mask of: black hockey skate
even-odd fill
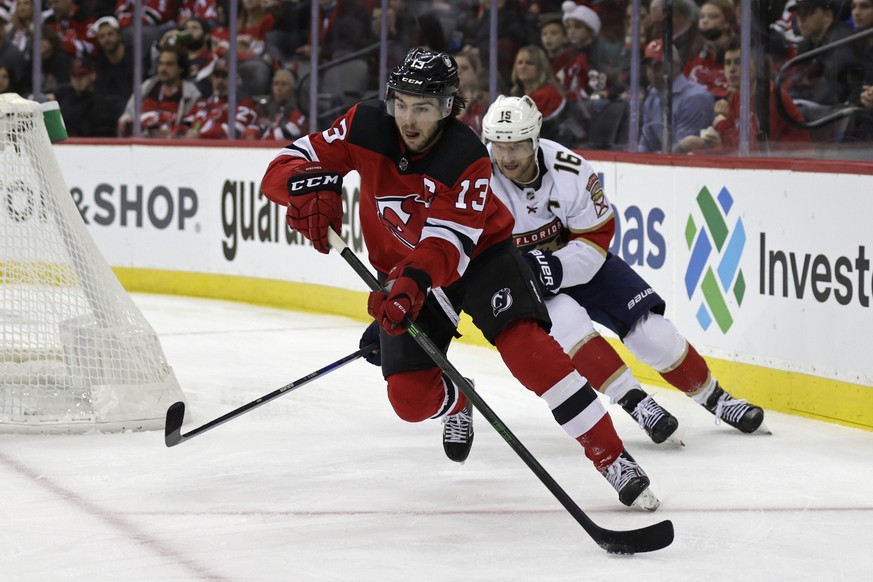
[[[652,512],[657,509],[660,503],[656,496],[649,490],[650,479],[629,453],[625,449],[614,462],[602,472],[603,475],[618,493],[620,502],[628,507],[635,505]]]
[[[472,405],[468,402],[465,408],[457,413],[443,418],[443,445],[446,456],[451,460],[462,464],[468,457],[472,447],[474,435],[472,414],[473,410]]]
[[[631,389],[619,402],[622,408],[636,420],[655,444],[661,444],[672,436],[678,428],[678,420],[658,404],[650,395],[639,389]],[[683,444],[677,439],[671,439],[679,444]]]
[[[716,383],[715,389],[703,406],[716,417],[716,423],[723,421],[744,433],[752,433],[761,428],[764,418],[764,412],[761,407],[751,404],[747,400],[734,398]]]

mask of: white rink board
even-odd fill
[[[172,270],[263,278],[365,290],[364,286],[342,262],[312,251],[308,244],[288,243],[286,232],[284,210],[269,202],[259,192],[260,181],[268,164],[278,150],[265,148],[165,147],[72,146],[55,148],[67,182],[94,238],[112,266]],[[354,191],[358,183],[356,174],[344,180],[349,191]]]
[[[873,235],[869,226],[873,176],[776,170],[700,168],[593,161],[602,174],[605,193],[617,207],[619,230],[613,248],[639,271],[667,301],[669,315],[704,355],[873,386],[873,361],[866,352],[873,323],[870,307],[873,284],[868,257],[873,253]],[[112,266],[243,276],[316,284],[363,291],[365,287],[343,261],[314,252],[307,244],[286,242],[283,214],[256,192],[266,166],[278,150],[269,148],[244,148],[63,145],[55,148],[69,186],[95,238]],[[689,297],[684,279],[692,256],[685,239],[689,216],[698,230],[711,234],[696,196],[706,186],[715,200],[724,188],[733,200],[728,212],[719,209],[730,237],[741,222],[746,238],[734,253],[746,287],[740,304],[731,288],[718,290],[732,319],[725,330],[713,320],[705,330],[697,316],[704,301],[699,282]],[[783,296],[781,267],[774,271],[779,279],[772,296],[766,283],[762,291],[762,235],[768,251],[784,252],[787,269],[787,296]],[[353,173],[344,182],[346,204],[355,204],[359,182]],[[355,250],[363,253],[356,216],[350,226]],[[725,253],[713,250],[704,266],[716,269]],[[769,266],[763,272],[769,282]]]
[[[868,385],[873,384],[873,367],[866,351],[873,318],[869,304],[873,301],[873,278],[869,262],[873,249],[873,235],[869,227],[869,207],[873,184],[872,176],[802,173],[780,170],[731,170],[606,163],[597,164],[604,172],[604,187],[619,213],[623,229],[641,230],[638,216],[657,220],[636,237],[645,241],[645,259],[639,262],[637,248],[619,250],[668,302],[668,314],[696,346],[704,346],[716,357]],[[689,298],[684,279],[691,255],[684,236],[689,215],[701,222],[697,195],[704,186],[715,196],[725,188],[734,201],[725,223],[732,232],[742,223],[746,236],[739,263],[746,283],[741,306],[728,292],[724,294],[735,321],[726,332],[714,324],[704,331],[695,314],[702,297],[699,289]],[[771,253],[782,252],[787,272],[778,262],[771,275]],[[663,265],[655,258],[664,252]]]

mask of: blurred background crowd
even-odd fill
[[[134,0],[41,0],[41,14],[36,14],[33,0],[0,0],[0,93],[11,91],[40,100],[58,100],[71,137],[124,137],[134,135],[168,138],[287,140],[325,127],[355,101],[380,96],[385,73],[414,45],[452,53],[458,61],[461,89],[469,101],[461,119],[478,133],[485,110],[496,94],[531,95],[544,115],[543,135],[575,148],[735,155],[744,136],[751,154],[873,160],[869,145],[873,138],[873,33],[873,0],[756,0],[746,12],[755,39],[742,43],[743,0],[285,0],[202,0],[142,0],[138,11]],[[317,64],[315,117],[309,104],[313,62]],[[743,46],[749,50],[746,89],[742,90]],[[496,38],[492,38],[491,11],[496,9]],[[39,78],[33,78],[35,54],[39,59]],[[134,92],[136,70],[143,81]]]

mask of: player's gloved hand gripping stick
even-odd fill
[[[598,545],[610,553],[627,554],[659,550],[671,544],[674,537],[672,521],[667,520],[640,529],[617,531],[601,528],[587,516],[500,419],[456,368],[448,361],[442,352],[408,317],[403,323],[406,330],[435,363],[460,389],[472,404],[502,437]],[[334,229],[330,228],[328,232],[329,243],[356,272],[372,291],[385,291],[374,276],[347,245]]]

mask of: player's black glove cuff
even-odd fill
[[[329,171],[317,164],[309,164],[296,169],[295,173],[288,179],[287,188],[289,196],[300,196],[314,192],[325,191],[332,191],[342,196],[342,186],[343,178],[339,173]]]
[[[359,343],[359,348],[361,349],[371,344],[375,343],[379,344],[380,340],[380,328],[377,322],[374,320],[365,330],[363,333]],[[376,350],[365,355],[364,357],[366,361],[378,367],[381,367],[381,356],[380,349],[376,349]]]
[[[534,250],[523,255],[533,274],[536,283],[540,291],[544,296],[553,295],[560,289],[563,275],[563,271],[560,259],[554,256],[551,251]]]

